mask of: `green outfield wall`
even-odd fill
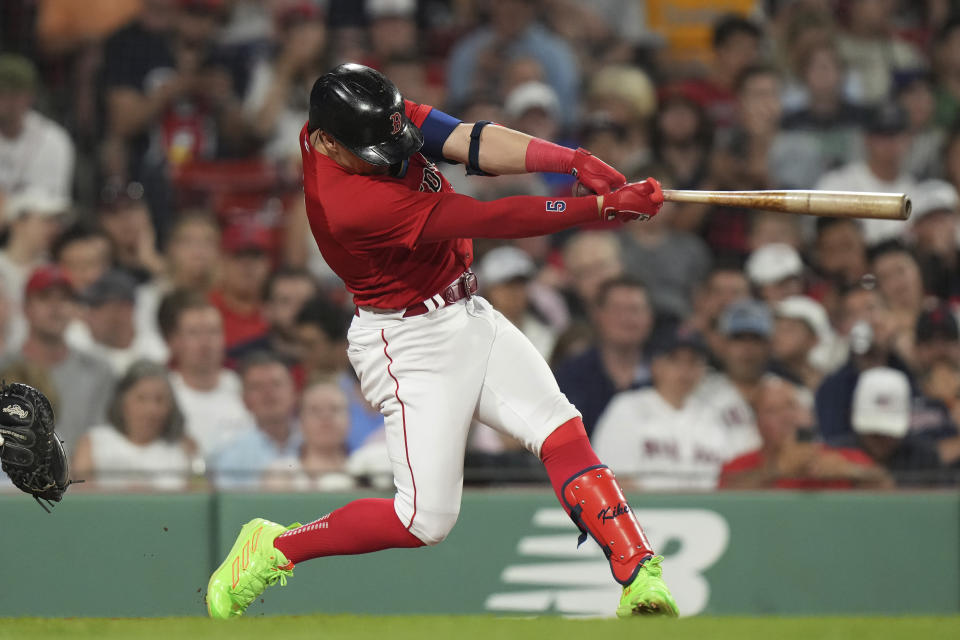
[[[632,495],[631,500],[654,545],[666,556],[665,573],[685,614],[954,614],[960,612],[960,493],[790,493],[786,492],[695,495]],[[49,515],[21,495],[0,495],[0,616],[151,616],[204,614],[203,595],[208,575],[229,548],[241,523],[256,515],[282,522],[310,521],[358,495],[332,494],[98,495],[75,492]],[[336,612],[379,614],[452,613],[610,615],[619,595],[601,553],[590,542],[577,549],[576,533],[549,492],[499,490],[466,493],[459,522],[447,541],[436,547],[312,561],[301,565],[286,588],[272,588],[249,610],[249,615]]]

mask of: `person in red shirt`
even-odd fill
[[[781,378],[769,376],[762,383],[754,408],[758,427],[762,440],[761,448],[733,459],[723,466],[718,487],[728,489],[752,489],[765,488],[815,490],[822,489],[889,488],[893,486],[890,476],[862,451],[854,448],[835,448],[812,440],[813,431],[809,427],[813,418],[809,409],[804,408],[798,396],[798,387]]]
[[[263,336],[270,327],[264,314],[262,296],[270,270],[270,234],[268,230],[254,225],[241,223],[227,228],[223,234],[222,245],[223,249],[222,268],[218,285],[209,295],[210,302],[219,310],[223,319],[225,343],[228,350],[242,343]]]
[[[516,439],[542,460],[559,500],[585,537],[590,534],[608,555],[613,576],[624,588],[617,614],[624,617],[636,614],[677,615],[676,605],[661,577],[660,564],[610,470],[595,457],[578,412],[560,391],[546,362],[519,330],[477,293],[477,279],[470,269],[473,258],[472,237],[516,238],[550,233],[600,219],[644,220],[658,213],[664,197],[655,179],[626,185],[623,175],[582,149],[572,150],[489,123],[465,124],[428,106],[404,101],[396,87],[380,73],[362,65],[345,64],[320,77],[312,88],[310,118],[300,135],[307,217],[323,257],[353,295],[357,311],[348,333],[348,355],[367,401],[384,415],[386,439],[397,489],[394,499],[358,499],[305,526],[284,527],[257,517],[244,526],[234,547],[208,584],[207,603],[211,617],[237,617],[268,585],[292,575],[293,565],[312,558],[437,544],[446,537],[457,519],[462,491],[464,447],[471,422],[476,419]],[[456,193],[430,158],[466,164],[468,173],[556,172],[574,174],[590,196],[561,198],[518,196],[483,203]]]

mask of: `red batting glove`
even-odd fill
[[[606,220],[612,220],[616,219],[625,222],[635,220],[645,221],[654,216],[658,213],[664,201],[662,189],[660,184],[655,178],[648,178],[642,181],[628,184],[608,194],[603,196],[602,211],[602,218]]]
[[[611,190],[621,188],[626,182],[625,176],[618,171],[590,153],[587,149],[579,148],[575,152],[571,174],[577,178],[580,183],[592,192],[598,194],[608,194]]]

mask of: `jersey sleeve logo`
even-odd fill
[[[547,200],[545,204],[545,210],[549,212],[554,212],[561,213],[565,211],[566,207],[566,203],[561,200]]]
[[[400,133],[403,125],[403,121],[400,112],[394,112],[390,115],[390,119],[392,124],[392,135],[396,135]]]
[[[424,167],[422,180],[419,189],[422,192],[440,192],[442,187],[442,181],[439,172],[433,164],[431,164]]]

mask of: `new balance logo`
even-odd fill
[[[545,204],[545,210],[549,212],[554,212],[561,213],[565,211],[566,207],[566,203],[561,200],[547,200]]]

